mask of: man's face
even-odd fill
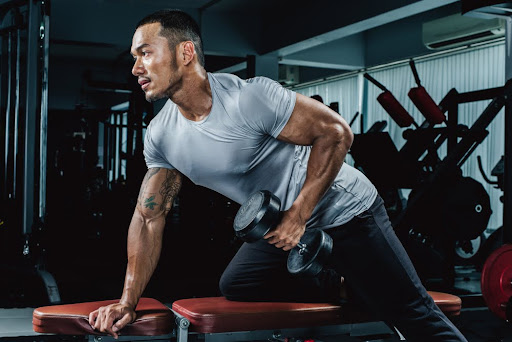
[[[170,97],[175,90],[180,86],[178,70],[175,57],[175,52],[170,50],[168,40],[164,37],[160,35],[161,23],[151,23],[139,27],[134,34],[132,41],[131,52],[134,59],[134,65],[132,69],[132,74],[138,78],[138,82],[144,92],[147,101],[154,101],[166,97]]]

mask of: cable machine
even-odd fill
[[[0,40],[2,46],[0,88],[0,109],[3,115],[0,124],[0,155],[4,162],[4,166],[1,170],[0,198],[1,202],[0,223],[0,231],[3,255],[0,261],[0,268],[7,268],[9,272],[33,274],[43,282],[49,303],[60,303],[60,296],[54,277],[45,270],[42,260],[44,249],[39,239],[45,223],[46,209],[46,163],[48,104],[49,21],[50,15],[50,0],[13,0],[0,4]],[[27,296],[19,289],[10,294],[13,302]]]

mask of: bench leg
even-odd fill
[[[187,318],[175,312],[174,313],[176,317],[175,319],[176,321],[176,332],[177,342],[187,342],[188,340],[188,329],[190,325],[190,321]]]

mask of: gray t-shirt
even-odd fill
[[[169,100],[148,127],[145,138],[144,154],[148,168],[160,167],[178,170],[196,184],[209,188],[241,204],[256,190],[269,190],[281,199],[281,211],[290,207],[300,191],[306,176],[306,169],[311,147],[289,144],[276,139],[288,121],[295,106],[296,93],[267,78],[259,77],[243,80],[233,75],[208,73],[212,94],[212,108],[210,114],[202,121],[190,121],[181,114],[176,104]],[[307,227],[328,228],[341,225],[371,206],[377,195],[376,189],[361,172],[344,163],[334,182],[319,203],[307,223]]]

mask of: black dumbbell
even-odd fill
[[[273,194],[269,191],[264,190],[253,193],[249,198],[240,208],[237,213],[234,220],[234,228],[236,236],[247,242],[254,242],[263,238],[266,234],[277,226],[281,219],[282,213],[280,210],[280,200]],[[331,237],[323,231],[319,229],[306,230],[306,231],[297,246],[290,251],[287,262],[288,271],[293,274],[299,274],[313,276],[317,275],[321,271],[331,254],[333,242]]]

